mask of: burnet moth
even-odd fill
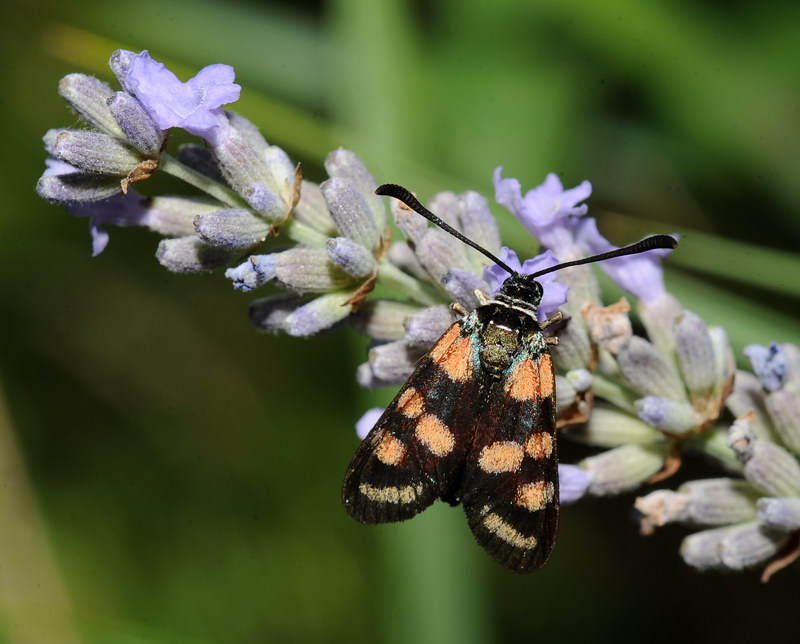
[[[481,305],[451,325],[425,356],[359,447],[345,475],[341,498],[348,513],[359,522],[370,524],[400,521],[413,517],[439,498],[453,505],[462,504],[471,530],[479,544],[503,566],[520,573],[532,572],[546,563],[555,544],[559,511],[558,462],[556,444],[556,409],[554,368],[547,344],[557,344],[557,338],[544,336],[543,329],[561,319],[560,312],[539,324],[536,313],[544,292],[536,277],[564,268],[678,245],[671,236],[657,235],[613,251],[547,268],[531,275],[520,274],[430,212],[404,187],[387,183],[376,190],[376,194],[394,197],[460,240],[478,250],[510,274],[494,297],[476,291]]]

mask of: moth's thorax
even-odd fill
[[[545,350],[545,342],[534,312],[529,312],[503,301],[498,299],[478,308],[476,312],[479,320],[478,332],[480,336],[479,351],[481,365],[493,376],[499,378],[512,364],[516,356],[526,349]]]
[[[543,288],[532,276],[517,274],[506,279],[501,286],[496,296],[496,300],[512,307],[522,309],[529,312],[535,318],[537,308],[540,304],[543,293]]]

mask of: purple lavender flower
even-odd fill
[[[119,79],[124,88],[139,99],[148,111],[159,128],[165,130],[174,127],[179,127],[210,141],[214,138],[216,129],[228,123],[221,106],[238,100],[241,87],[233,82],[235,74],[232,66],[221,64],[209,65],[188,81],[183,83],[163,64],[152,59],[146,49],[138,54],[125,51],[125,64],[119,67]],[[122,58],[119,52],[117,58]]]
[[[782,386],[786,371],[786,360],[785,353],[780,345],[773,342],[769,347],[753,344],[747,346],[743,351],[750,361],[754,371],[767,391],[776,391]]]
[[[559,307],[566,303],[569,287],[555,280],[557,271],[536,278],[545,291],[538,309],[538,317],[541,322],[548,317]],[[520,274],[531,274],[558,264],[559,260],[549,250],[521,264],[515,252],[504,246],[500,251],[499,258]],[[483,278],[490,285],[492,294],[496,294],[502,284],[509,276],[507,272],[498,265],[492,264],[484,269]]]
[[[373,428],[385,410],[382,408],[371,408],[365,412],[357,422],[356,425],[356,434],[361,440],[365,439],[370,430]]]
[[[517,179],[505,179],[501,177],[502,166],[496,169],[494,174],[495,196],[497,202],[509,209],[530,232],[544,245],[554,251],[557,256],[569,257],[575,240],[578,217],[587,213],[588,205],[577,205],[590,196],[592,188],[590,182],[585,181],[573,189],[565,190],[557,175],[550,173],[543,184],[528,191],[523,198],[521,191],[521,185]]]

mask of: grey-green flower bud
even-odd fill
[[[589,493],[596,496],[601,496],[618,494],[635,489],[656,473],[662,468],[666,452],[666,447],[661,445],[645,445],[627,444],[585,459],[579,463],[579,467],[592,473],[592,481],[589,488]]]
[[[101,175],[91,175],[77,172],[73,174],[49,175],[41,176],[37,183],[36,190],[41,197],[50,202],[65,205],[77,202],[86,203],[100,201],[121,193],[120,179]]]
[[[353,317],[352,322],[354,327],[372,339],[379,341],[392,341],[402,339],[405,335],[404,322],[412,315],[420,311],[419,307],[402,302],[378,299],[365,302]]]
[[[219,210],[221,205],[219,202],[203,197],[188,197],[167,195],[151,198],[147,213],[147,226],[152,230],[166,236],[178,237],[194,235],[195,230],[194,222],[197,216]]]
[[[739,479],[723,478],[714,478],[687,482],[679,487],[677,492],[685,496],[687,500],[685,515],[685,521],[701,525],[723,525],[737,523],[756,518],[756,502],[758,494],[747,482]]]
[[[759,499],[757,503],[758,518],[768,526],[777,530],[788,532],[800,530],[800,498],[796,497],[786,497],[778,498],[770,497]]]
[[[691,311],[684,310],[682,315],[675,322],[675,339],[678,360],[684,380],[690,393],[697,395],[702,395],[707,393],[713,388],[716,381],[716,364],[713,345],[708,328],[703,320]]]
[[[249,309],[249,317],[251,322],[257,329],[268,332],[277,333],[284,331],[287,317],[297,309],[309,301],[308,296],[299,296],[289,293],[282,293],[258,299],[251,302]]]
[[[270,226],[262,219],[253,215],[250,211],[245,209],[230,208],[217,210],[209,213],[197,215],[194,222],[196,231],[199,237],[208,244],[232,248],[248,249],[264,241],[270,232]]]
[[[288,250],[266,256],[274,262],[274,271],[276,281],[286,288],[299,292],[325,292],[337,290],[352,284],[353,278],[329,261],[327,250],[320,248],[298,246]]]
[[[594,446],[610,448],[631,444],[646,444],[663,440],[663,434],[634,416],[619,411],[613,407],[598,402],[593,409],[588,421],[584,424],[570,429],[570,438],[582,443]]]
[[[387,225],[385,200],[374,194],[377,184],[374,178],[369,172],[359,157],[351,151],[340,148],[330,153],[325,161],[325,167],[330,177],[344,180],[352,186],[362,198],[364,204],[370,212],[376,229],[382,234]]]
[[[759,564],[776,555],[786,541],[787,537],[786,533],[769,528],[756,520],[736,527],[730,532],[724,536],[720,544],[720,558],[723,566],[732,570],[742,570]]]
[[[381,240],[381,232],[377,226],[371,210],[360,193],[349,183],[343,179],[337,178],[331,178],[321,184],[320,188],[328,206],[331,215],[341,235],[347,237],[371,251],[377,250]]]
[[[688,403],[678,402],[655,396],[648,396],[635,402],[635,407],[640,418],[654,427],[670,432],[683,433],[699,426],[703,420],[702,416]]]
[[[163,239],[159,244],[156,254],[157,260],[170,271],[180,273],[209,271],[223,267],[235,261],[241,253],[241,249],[233,249],[207,244],[196,236],[188,236],[174,239]]]
[[[362,246],[347,237],[336,237],[326,240],[326,248],[330,261],[355,278],[362,278],[373,274],[377,268],[377,264],[371,252]]]
[[[54,144],[55,155],[60,159],[79,169],[89,173],[106,175],[125,176],[132,172],[143,159],[140,153],[118,139],[103,133],[88,131],[75,131],[67,130],[60,133]]]
[[[290,335],[297,337],[308,337],[332,329],[339,323],[344,321],[352,312],[352,308],[349,302],[356,293],[352,290],[323,294],[296,309],[284,319],[284,330]]]
[[[767,440],[754,438],[746,419],[739,419],[729,430],[729,444],[743,463],[745,477],[757,488],[770,496],[780,497],[787,496],[800,496],[800,465],[791,453],[778,445]]]
[[[59,82],[59,93],[70,105],[75,112],[87,123],[94,126],[103,132],[115,137],[123,138],[124,134],[117,123],[109,108],[108,103],[115,93],[108,84],[94,77],[83,74],[74,73],[66,76]]]
[[[774,438],[774,434],[769,416],[766,410],[763,388],[758,378],[749,372],[741,371],[736,371],[733,390],[726,399],[726,405],[735,418],[739,418],[752,411],[753,417],[749,425],[754,436],[758,438],[770,439]]]
[[[436,282],[441,283],[446,274],[452,269],[460,269],[471,273],[472,269],[464,251],[464,244],[441,229],[430,227],[416,245],[416,254],[421,263]]]
[[[126,92],[116,92],[109,103],[109,108],[128,142],[147,157],[154,158],[158,156],[165,138],[165,133],[158,128],[150,115],[138,99]]]
[[[405,322],[406,337],[410,344],[427,349],[434,344],[454,321],[453,313],[447,305],[439,305],[425,308],[409,316]]]
[[[584,368],[590,363],[592,356],[592,348],[586,328],[576,320],[570,319],[566,326],[558,332],[559,344],[551,348],[551,353],[557,368],[562,371]]]
[[[784,387],[770,393],[766,397],[766,407],[773,422],[773,426],[785,445],[796,454],[800,454],[800,389],[789,387]]]
[[[633,336],[628,344],[619,351],[617,362],[622,373],[634,389],[644,395],[657,396],[680,402],[688,402],[682,382],[674,370],[655,346],[649,342],[637,336]]]
[[[336,226],[328,211],[325,200],[318,184],[302,179],[300,199],[294,210],[294,218],[298,221],[329,237],[336,236]]]

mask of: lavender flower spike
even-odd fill
[[[234,83],[234,70],[230,65],[216,64],[205,67],[194,77],[185,83],[180,81],[165,65],[152,59],[146,49],[138,54],[130,52],[116,52],[111,59],[124,60],[124,64],[115,66],[120,82],[126,90],[137,97],[149,112],[158,127],[163,130],[178,126],[211,142],[214,137],[216,128],[227,123],[221,106],[238,100],[241,87]]]

